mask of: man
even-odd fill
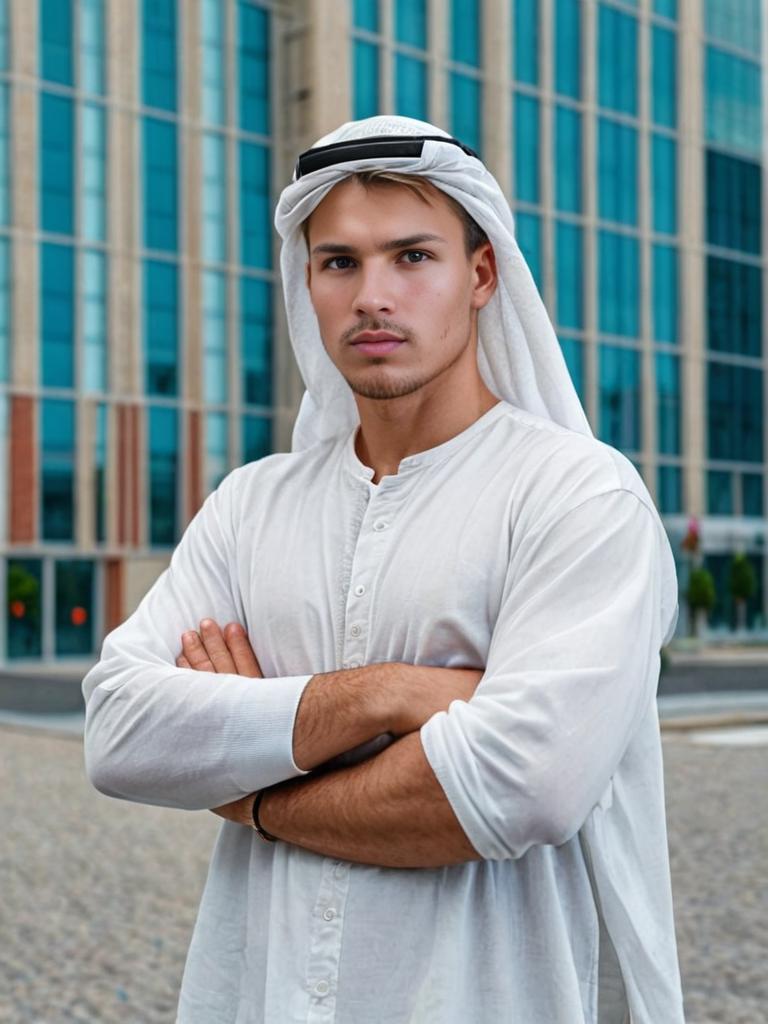
[[[496,182],[474,153],[434,126],[407,118],[379,117],[344,125],[303,154],[276,210],[289,329],[306,386],[291,451],[235,469],[203,504],[161,576],[131,617],[105,639],[101,660],[85,678],[87,770],[94,786],[115,797],[188,809],[214,809],[223,819],[185,968],[177,1019],[184,1024],[333,1021],[337,1024],[629,1024],[679,1024],[683,1017],[671,901],[656,690],[662,648],[678,619],[674,560],[653,502],[631,462],[591,434],[538,293],[515,241],[511,212]]]

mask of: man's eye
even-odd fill
[[[425,257],[426,259],[430,258],[428,254],[422,251],[418,250],[410,250],[403,254],[407,257],[414,256]],[[425,261],[421,259],[415,260],[406,259],[406,262],[413,263],[419,263]]]
[[[352,259],[347,256],[341,256],[337,257],[334,257],[326,261],[323,265],[325,267],[330,267],[333,269],[348,269],[344,266],[335,268],[330,265],[339,261],[339,260],[343,261],[347,260],[348,261]]]

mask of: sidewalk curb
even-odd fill
[[[768,724],[768,712],[762,711],[748,712],[727,712],[674,717],[660,719],[660,728],[663,733],[683,733],[702,729],[735,727]]]

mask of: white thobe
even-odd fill
[[[655,699],[662,647],[677,617],[660,591],[672,551],[642,482],[624,455],[606,444],[501,402],[456,437],[401,461],[398,472],[372,484],[373,471],[358,460],[353,433],[297,453],[277,453],[237,469],[206,499],[161,575],[130,618],[106,637],[100,660],[82,682],[87,704],[85,755],[89,778],[103,793],[130,800],[193,810],[218,806],[302,772],[292,758],[292,730],[301,694],[312,674],[390,660],[436,666],[486,666],[472,700],[453,702],[419,730],[424,753],[480,860],[437,868],[399,869],[344,862],[280,841],[267,845],[249,828],[224,821],[218,835],[185,967],[177,1015],[180,1024],[598,1024],[658,1024],[683,1023],[668,860],[660,737]],[[244,623],[265,680],[176,668],[181,633],[206,618]]]

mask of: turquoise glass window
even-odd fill
[[[479,154],[481,150],[481,85],[478,80],[458,73],[451,73],[449,77],[450,119],[450,129],[452,134]]]
[[[272,222],[270,196],[269,161],[269,149],[264,146],[242,141],[239,146],[240,164],[240,262],[246,266],[269,268],[272,264]]]
[[[425,61],[396,52],[394,59],[395,63],[395,108],[398,115],[424,120],[428,120],[428,82],[427,65]]]
[[[148,395],[176,395],[178,390],[177,366],[179,353],[178,338],[178,286],[176,265],[165,261],[145,260],[144,265],[144,342],[145,388]]]
[[[379,47],[372,43],[355,39],[353,43],[353,61],[354,89],[353,102],[355,120],[373,116],[379,113]]]
[[[653,314],[652,319],[654,340],[657,342],[678,343],[678,298],[679,282],[677,250],[671,246],[654,244],[652,248]]]
[[[709,360],[707,368],[708,436],[708,458],[754,462],[763,462],[763,370]]]
[[[741,474],[742,485],[742,513],[746,516],[762,517],[764,513],[764,479],[762,474],[745,473]]]
[[[229,465],[228,417],[226,413],[216,413],[208,413],[205,418],[205,452],[206,458],[205,483],[206,493],[212,492],[227,474]]]
[[[555,202],[557,211],[579,213],[582,208],[582,156],[581,113],[568,107],[557,106],[555,110],[554,125],[554,164]]]
[[[705,72],[705,136],[708,141],[735,148],[759,158],[762,151],[761,69],[759,64],[708,45],[706,49]]]
[[[539,80],[538,53],[539,48],[538,25],[538,0],[515,0],[513,14],[513,44],[514,78],[519,82],[536,85]]]
[[[577,99],[581,98],[581,15],[582,5],[581,0],[555,0],[554,9],[555,16],[554,29],[554,74],[555,90],[558,94]]]
[[[176,542],[177,528],[177,484],[179,464],[177,410],[173,408],[149,406],[148,410],[149,484],[149,539],[152,546],[171,546]]]
[[[208,262],[225,262],[227,257],[227,237],[226,140],[223,134],[207,132],[202,135],[202,169],[203,173],[202,192],[202,249],[203,259]]]
[[[9,106],[9,86],[5,83],[0,83],[0,224],[6,225],[10,223],[11,215],[11,187],[10,164],[10,129]]]
[[[93,653],[95,645],[94,622],[94,595],[95,585],[93,561],[81,558],[69,560],[56,559],[55,565],[55,653],[57,657],[85,655]]]
[[[355,27],[372,32],[378,32],[379,28],[379,5],[378,0],[353,0],[353,23]]]
[[[106,403],[97,403],[96,414],[93,477],[94,517],[95,537],[96,543],[104,543],[107,537],[106,511],[107,507],[107,483],[106,472],[108,453],[107,443],[108,439],[108,408]]]
[[[677,233],[677,174],[676,170],[677,158],[676,142],[672,137],[653,134],[651,141],[651,177],[653,220],[653,230],[659,233],[673,234]]]
[[[144,242],[146,248],[164,251],[176,251],[178,243],[177,147],[177,129],[175,123],[146,116],[142,121],[143,129],[144,205]]]
[[[598,99],[600,107],[637,115],[638,46],[636,17],[601,3],[598,8]]]
[[[10,30],[9,32],[9,17],[8,6],[9,0],[0,0],[0,69],[7,69],[9,64],[8,59]]]
[[[539,291],[542,292],[544,288],[542,258],[541,218],[537,215],[517,211],[515,215],[516,238],[520,249],[530,269]]]
[[[84,102],[80,107],[81,130],[80,183],[80,233],[87,241],[103,241],[106,237],[106,112],[102,106]]]
[[[680,514],[683,510],[682,497],[682,470],[680,466],[660,465],[657,471],[657,505],[659,512],[663,515]]]
[[[537,204],[540,199],[540,154],[539,131],[539,102],[536,98],[516,92],[514,99],[515,146],[514,153],[515,183],[515,196],[519,200]]]
[[[706,257],[708,346],[710,350],[727,352],[760,358],[762,354],[763,309],[762,272],[761,266],[709,255]]]
[[[756,255],[761,253],[762,193],[762,171],[761,164],[709,150],[706,153],[706,204],[707,242],[712,245]]]
[[[676,106],[677,84],[676,32],[655,24],[652,28],[652,95],[651,112],[652,120],[658,125],[674,128],[677,122]]]
[[[227,96],[226,85],[227,73],[225,27],[225,9],[223,0],[201,0],[200,10],[201,70],[201,110],[203,121],[220,125],[225,123],[227,118],[226,104]]]
[[[557,295],[557,308],[556,319],[559,327],[582,329],[584,325],[583,306],[583,253],[582,230],[580,226],[564,222],[556,222],[555,233],[555,268]]]
[[[582,405],[585,405],[584,371],[583,344],[580,340],[571,338],[558,338],[560,345],[569,373]]]
[[[74,386],[74,259],[72,246],[47,243],[40,246],[41,274],[41,306],[40,313],[41,335],[41,380],[44,387],[59,387],[70,388]]]
[[[635,128],[613,120],[601,117],[598,121],[598,206],[600,219],[633,225],[637,224],[637,132]]]
[[[269,77],[270,73],[270,13],[265,9],[254,6],[245,0],[239,0],[238,7],[239,23],[236,37],[238,41],[238,67],[240,127],[246,131],[268,135],[271,130]]]
[[[44,231],[72,235],[74,231],[73,101],[67,97],[41,92],[40,97],[40,173],[41,205],[40,212],[41,226]]]
[[[7,616],[6,620],[7,638],[7,655],[9,660],[28,658],[39,658],[42,653],[42,561],[38,559],[27,559],[9,558],[7,564]]]
[[[599,328],[601,332],[632,337],[639,337],[639,243],[635,237],[602,230],[598,234],[598,314]]]
[[[707,474],[707,510],[710,515],[732,515],[734,510],[733,501],[732,472],[718,470],[709,470]]]
[[[203,274],[203,339],[204,361],[204,398],[207,403],[222,404],[226,402],[228,393],[227,378],[228,371],[227,348],[227,279],[223,273],[208,271]]]
[[[80,293],[79,297],[82,339],[82,387],[87,392],[103,392],[107,390],[107,257],[103,252],[85,250],[81,254]]]
[[[479,67],[481,62],[481,47],[480,4],[479,0],[449,0],[450,6],[450,56],[453,61]]]
[[[671,20],[677,20],[677,0],[653,0],[653,9],[654,13],[665,17]]]
[[[395,0],[395,37],[397,41],[420,49],[427,49],[427,7],[426,0]]]
[[[242,435],[243,463],[254,461],[269,455],[272,449],[272,421],[268,418],[245,414],[242,418]]]
[[[142,95],[145,106],[175,111],[177,104],[176,65],[177,35],[176,12],[176,0],[142,0]]]
[[[40,512],[41,538],[46,541],[74,541],[75,492],[74,478],[75,456],[75,403],[69,400],[55,399],[43,399],[40,403],[40,472],[41,476],[40,495]]]
[[[70,86],[74,84],[73,78],[72,39],[72,7],[71,0],[39,0],[40,66],[41,78],[48,81]]]
[[[657,449],[660,454],[681,454],[681,406],[680,383],[680,357],[666,352],[656,352],[655,359],[657,409]]]
[[[7,382],[10,378],[10,342],[12,325],[11,312],[11,243],[9,238],[0,236],[0,382]],[[2,434],[0,430],[0,444],[4,443]]]
[[[243,404],[269,407],[272,402],[272,289],[269,281],[243,276],[241,280],[241,362],[243,387],[242,398]]]
[[[79,69],[81,90],[101,96],[105,91],[105,55],[104,32],[104,0],[79,0]]]
[[[752,53],[758,58],[761,53],[762,22],[761,13],[761,0],[704,0],[704,26],[706,35],[712,39]]]
[[[636,349],[599,344],[599,438],[622,451],[639,451],[641,446],[641,413],[640,354]]]

